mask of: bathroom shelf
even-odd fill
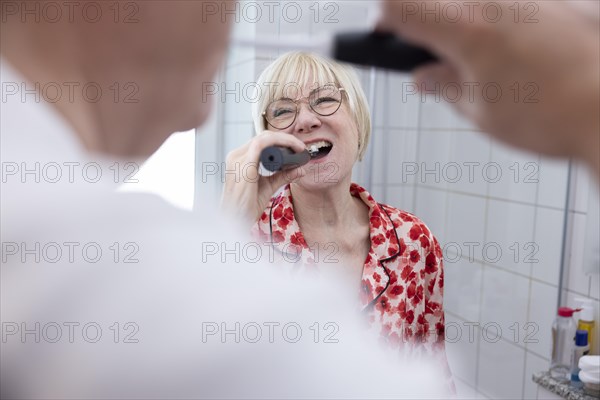
[[[551,377],[548,371],[541,371],[543,372],[534,373],[532,377],[533,381],[547,390],[567,400],[598,400],[598,397],[591,396],[584,393],[583,389],[578,389],[571,386],[570,383],[563,383]]]

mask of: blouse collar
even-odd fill
[[[300,251],[302,260],[314,263],[314,257],[305,240],[294,214],[293,199],[289,183],[280,194],[273,201],[269,216],[270,220],[271,240],[276,249],[283,253],[297,255]],[[351,195],[362,200],[369,210],[371,249],[369,255],[374,255],[378,261],[384,261],[399,254],[401,244],[396,233],[396,227],[391,218],[382,205],[376,202],[370,194],[360,185],[353,183],[349,188]],[[284,239],[289,236],[289,243]]]

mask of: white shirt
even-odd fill
[[[116,193],[111,167],[117,161],[95,158],[84,152],[68,124],[44,100],[6,94],[26,81],[3,61],[1,71],[3,100],[1,104],[2,206],[1,230],[2,236],[1,301],[2,337],[1,365],[3,397],[86,398],[245,397],[298,398],[335,396],[345,398],[443,396],[433,388],[430,372],[411,365],[409,371],[398,366],[362,335],[348,301],[336,301],[338,293],[333,283],[285,279],[253,259],[259,246],[236,234],[237,228],[214,213],[215,206],[207,206],[201,215],[183,212],[150,195]],[[64,175],[90,163],[97,163],[104,177],[94,184],[90,176],[74,174],[69,180]],[[268,247],[262,247],[263,260],[268,257]],[[35,172],[22,175],[23,166]],[[58,169],[64,179],[56,181]]]

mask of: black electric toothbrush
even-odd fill
[[[437,57],[427,50],[423,48],[411,45],[401,40],[395,35],[390,33],[376,32],[351,32],[349,33],[341,33],[334,36],[331,56],[339,61],[366,66],[370,66],[403,72],[409,72],[422,65],[438,61]]]
[[[258,37],[253,39],[238,37],[233,39],[234,45],[281,50],[297,50],[313,52],[335,58],[340,61],[359,65],[376,67],[403,72],[409,72],[420,66],[438,61],[437,57],[426,49],[411,45],[403,41],[394,34],[374,31],[360,31],[356,32],[339,33],[333,36],[324,37],[320,36],[310,38],[295,36],[284,36],[277,38]]]
[[[301,152],[297,153],[290,149],[291,148],[276,146],[271,146],[266,148],[261,152],[260,161],[264,168],[272,172],[284,171],[299,167],[307,163],[319,153],[318,149],[314,146]]]

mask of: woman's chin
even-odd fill
[[[338,173],[338,169],[331,166],[328,167],[322,164],[314,164],[305,169],[305,175],[295,182],[302,188],[308,190],[325,190],[339,184],[340,180]]]

